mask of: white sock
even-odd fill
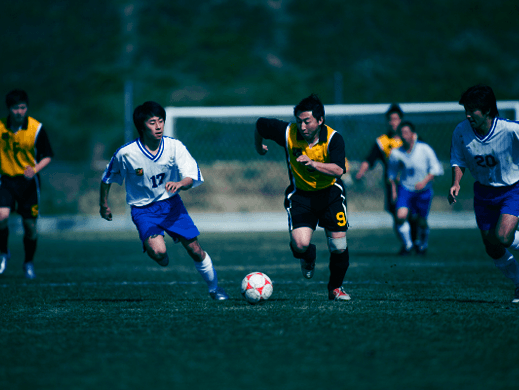
[[[401,225],[397,226],[396,230],[397,230],[398,235],[403,243],[407,249],[410,249],[413,245],[411,237],[410,225],[408,221],[406,221]]]
[[[212,261],[208,253],[206,251],[206,258],[201,262],[194,261],[195,267],[202,277],[207,284],[210,292],[216,290],[218,281],[217,280],[217,275],[212,263]]]
[[[510,247],[510,249],[519,250],[519,231],[516,231],[514,236],[514,240]]]
[[[507,249],[505,253],[500,259],[494,259],[494,262],[497,268],[500,269],[503,274],[513,282],[516,287],[519,287],[519,265],[512,254],[508,251]]]

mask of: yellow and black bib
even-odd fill
[[[402,142],[400,138],[391,138],[387,135],[385,134],[379,137],[378,137],[376,141],[381,151],[385,156],[387,161],[392,150],[393,149],[398,148],[402,146]]]
[[[40,122],[29,116],[27,128],[23,128],[13,133],[7,126],[7,119],[0,120],[0,174],[11,176],[23,175],[26,166],[30,166],[34,167],[36,164],[35,157],[36,153],[35,146],[37,135],[42,126]]]
[[[325,125],[326,135],[325,140],[321,133],[318,143],[311,147],[308,144],[306,140],[299,135],[298,129],[296,124],[291,124],[287,129],[287,134],[286,138],[288,155],[289,153],[288,162],[296,188],[306,191],[315,191],[330,187],[336,181],[335,177],[329,176],[296,161],[297,157],[303,154],[307,155],[311,160],[323,163],[330,163],[330,159],[328,151],[328,145],[335,131],[331,128]]]

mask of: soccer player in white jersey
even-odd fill
[[[474,188],[474,207],[477,225],[480,230],[486,252],[493,260],[497,268],[515,284],[515,293],[512,303],[519,303],[519,265],[508,249],[519,250],[519,234],[517,230],[519,211],[519,123],[499,118],[495,95],[490,86],[476,85],[465,91],[458,102],[464,107],[466,119],[455,128],[452,138],[451,151],[452,185],[449,191],[448,199],[450,204],[455,203],[460,190],[460,182],[467,168],[475,179]]]
[[[176,242],[181,242],[189,255],[194,261],[195,267],[207,284],[211,298],[219,301],[229,299],[228,295],[218,284],[217,276],[209,254],[203,250],[198,241],[199,232],[189,215],[178,193],[190,189],[203,183],[203,178],[196,162],[187,149],[179,140],[163,136],[166,113],[163,107],[155,102],[148,101],[136,108],[133,114],[133,120],[140,137],[118,149],[111,159],[102,177],[100,192],[100,213],[102,218],[112,221],[112,214],[107,201],[111,184],[115,182],[121,185],[125,180],[126,188],[126,199],[131,208],[132,219],[136,226],[145,252],[161,266],[167,266],[169,262],[164,236],[165,231]]]
[[[396,229],[402,242],[401,255],[410,255],[414,246],[418,254],[425,254],[428,246],[429,229],[427,220],[434,193],[433,192],[432,183],[435,176],[443,175],[443,169],[433,149],[427,144],[419,140],[413,123],[404,121],[399,124],[397,132],[404,144],[400,147],[392,150],[388,162],[388,179],[392,188],[392,200],[395,204],[396,212]],[[410,212],[417,217],[417,235],[416,242],[412,243],[410,226],[407,218]],[[397,177],[399,181],[397,190]]]

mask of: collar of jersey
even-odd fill
[[[486,136],[483,137],[476,132],[476,130],[472,129],[476,137],[479,141],[484,142],[488,140],[493,134],[495,131],[497,124],[497,117],[493,119],[493,122],[491,128],[489,132]]]
[[[164,150],[164,139],[162,138],[158,151],[156,155],[154,155],[146,149],[146,148],[142,143],[139,137],[137,140],[137,144],[140,149],[144,155],[153,161],[157,161],[161,156]]]

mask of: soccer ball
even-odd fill
[[[246,275],[242,281],[241,286],[241,292],[247,302],[251,304],[256,304],[263,301],[269,299],[273,291],[273,287],[271,279],[265,274],[260,272],[253,272]]]

